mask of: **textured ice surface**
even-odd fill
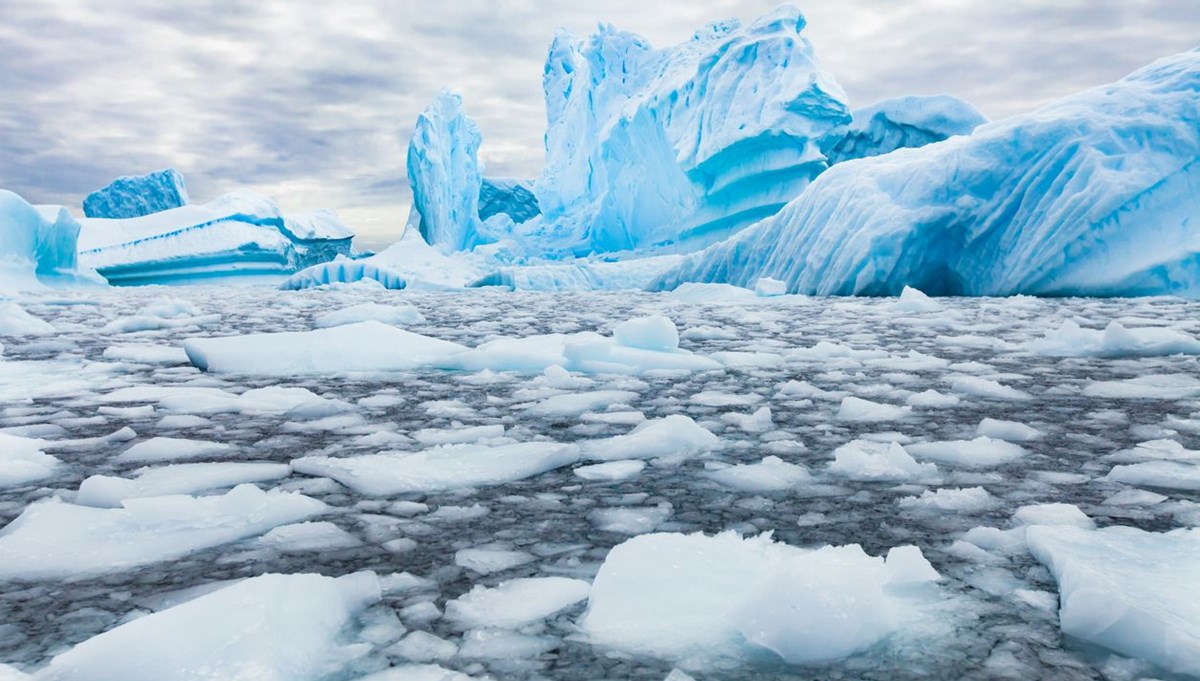
[[[1200,587],[1195,576],[1200,573],[1200,530],[1190,529],[1157,534],[1130,527],[1117,526],[1094,530],[1056,526],[1040,526],[1027,529],[1025,537],[1033,554],[1052,571],[1060,587],[1060,623],[1064,633],[1158,665],[1167,670],[1188,676],[1200,676]]]
[[[282,464],[264,463],[191,463],[135,470],[133,479],[99,475],[89,477],[82,482],[74,500],[75,504],[100,507],[119,507],[124,500],[178,494],[189,494],[215,489],[231,487],[244,483],[265,482],[287,477],[291,472],[290,467]]]
[[[373,573],[366,572],[336,578],[312,574],[269,574],[235,584],[158,613],[150,614],[95,637],[56,657],[38,678],[56,681],[198,681],[210,679],[285,681],[325,678],[338,671],[362,651],[339,641],[343,630],[362,610],[380,598],[379,581]]]
[[[446,604],[446,616],[458,626],[467,629],[493,628],[516,629],[532,624],[587,598],[591,586],[587,581],[558,577],[515,579],[491,588],[477,586],[465,595]]]
[[[830,75],[820,70],[808,40],[801,34],[806,22],[798,10],[787,5],[745,26],[734,20],[701,27],[690,40],[668,49],[654,49],[642,37],[607,26],[584,41],[560,31],[550,48],[543,79],[547,109],[546,166],[535,187],[542,214],[540,237],[548,243],[580,253],[614,251],[674,243],[676,248],[708,243],[777,211],[827,165],[819,142],[829,131],[851,120],[842,91]]]
[[[0,431],[0,488],[25,485],[53,476],[61,463],[58,459],[41,451],[44,441],[7,434]]]
[[[129,219],[188,205],[189,199],[183,176],[172,167],[143,175],[119,177],[106,186],[87,195],[83,202],[84,215],[89,218]]]
[[[1200,294],[1200,278],[1196,277],[1194,236],[1188,226],[1197,214],[1199,134],[1194,96],[1200,74],[1200,50],[1162,59],[1118,82],[1060,100],[1037,111],[979,127],[972,135],[834,166],[777,215],[684,262],[655,284],[667,290],[687,280],[749,285],[764,275],[787,281],[789,291],[819,294],[897,295],[907,284],[931,294],[998,295],[1016,294],[1111,295]]]
[[[898,149],[920,147],[960,135],[967,135],[988,121],[974,106],[960,99],[946,95],[911,96],[888,99],[852,112],[853,122],[844,130],[835,131],[834,135],[841,137],[828,153],[830,164],[887,154]]]

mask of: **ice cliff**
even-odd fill
[[[834,164],[853,159],[883,155],[902,148],[915,148],[960,135],[968,135],[988,120],[974,106],[958,98],[947,95],[912,96],[887,99],[853,112],[853,122],[846,128],[835,131],[832,136],[837,140],[828,153],[830,163]]]
[[[13,192],[0,189],[0,290],[25,290],[37,288],[46,283],[74,281],[80,277],[77,267],[76,243],[81,226],[64,208],[53,206],[33,206]]]
[[[1200,295],[1200,234],[1193,228],[1200,216],[1200,114],[1196,94],[1200,89],[1200,51],[1191,51],[1157,61],[1118,82],[1060,100],[1031,113],[982,126],[969,136],[835,165],[777,215],[688,259],[656,282],[653,288],[670,289],[688,280],[749,285],[762,276],[784,280],[791,292],[825,295],[897,295],[907,285],[934,294],[987,295]]]

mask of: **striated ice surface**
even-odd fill
[[[13,192],[0,189],[0,292],[40,289],[46,284],[73,283],[87,278],[86,273],[81,276],[77,263],[77,245],[81,227],[65,208],[50,206],[34,207]]]
[[[129,219],[188,205],[189,199],[183,176],[172,167],[143,175],[119,177],[106,186],[87,195],[83,202],[83,213],[88,218]]]
[[[1059,100],[1036,111],[982,126],[966,137],[835,165],[778,214],[686,261],[653,284],[667,290],[688,281],[723,282],[746,286],[765,275],[787,282],[790,293],[898,295],[906,285],[936,295],[1198,295],[1193,234],[1188,227],[1197,212],[1197,160],[1200,149],[1194,95],[1200,75],[1200,50],[1164,58],[1113,84]]]
[[[988,122],[985,116],[969,103],[949,95],[911,96],[888,99],[852,112],[853,120],[844,131],[839,130],[832,134],[840,138],[828,153],[830,165],[854,159],[878,156],[903,148],[916,148],[957,136],[970,134],[978,127]]]

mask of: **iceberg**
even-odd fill
[[[820,69],[809,41],[801,34],[806,22],[798,8],[786,5],[748,25],[732,20],[710,24],[679,46],[656,50],[642,37],[607,26],[583,42],[559,31],[550,48],[543,79],[547,111],[546,165],[534,188],[543,215],[536,230],[526,234],[544,244],[543,253],[560,249],[582,255],[670,245],[673,250],[694,249],[713,242],[778,211],[828,165],[820,143],[833,130],[851,121],[843,92],[832,77]]]
[[[139,217],[187,205],[189,198],[183,176],[175,169],[169,168],[138,176],[124,176],[118,178],[105,187],[88,194],[83,203],[84,215],[88,218],[126,219]]]
[[[86,280],[86,274],[81,275],[77,266],[77,242],[80,232],[80,225],[65,208],[54,206],[33,206],[14,193],[0,188],[0,290],[28,290],[40,288],[47,283],[68,283]]]
[[[228,277],[252,278],[283,278],[306,267],[350,254],[353,232],[331,211],[286,216],[272,200],[248,190],[238,190],[206,204],[192,204],[128,219],[86,218],[80,220],[81,229],[78,244],[80,261],[116,285],[199,282]]]
[[[836,164],[780,213],[686,260],[650,287],[667,291],[686,281],[721,282],[747,286],[765,275],[787,282],[789,292],[823,295],[897,295],[908,285],[932,295],[1200,295],[1200,242],[1191,226],[1200,213],[1200,128],[1194,93],[1200,88],[1200,51],[1189,51],[1156,62],[1115,83],[1063,99],[1032,113],[981,126],[972,133],[922,147]]]
[[[888,99],[853,112],[853,122],[844,130],[835,131],[840,138],[827,154],[831,165],[854,159],[883,155],[902,148],[917,148],[955,136],[971,134],[976,128],[988,122],[987,118],[972,105],[965,101],[949,95],[911,96]]]

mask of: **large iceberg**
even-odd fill
[[[172,167],[139,176],[124,176],[118,178],[105,187],[89,194],[83,202],[84,215],[90,218],[126,219],[139,217],[187,205],[189,200],[183,176]]]
[[[23,290],[37,288],[44,282],[77,280],[80,276],[77,267],[77,242],[81,226],[65,209],[57,206],[33,206],[14,193],[0,189],[0,290],[9,289]]]
[[[206,204],[191,204],[131,219],[82,218],[78,249],[82,263],[96,270],[112,284],[185,283],[227,277],[283,277],[309,266],[350,254],[353,234],[331,210],[302,215],[285,215],[273,201],[250,190],[238,190]]]
[[[479,219],[485,221],[496,215],[504,214],[515,224],[521,224],[541,214],[534,191],[532,181],[507,178],[482,177],[478,206]]]
[[[888,99],[853,112],[853,122],[844,130],[836,131],[835,136],[840,138],[827,154],[831,165],[853,159],[883,155],[902,148],[915,148],[960,135],[969,135],[978,127],[988,122],[986,117],[969,103],[949,95],[911,96]]]
[[[1114,84],[1069,97],[1030,113],[980,127],[972,135],[835,165],[777,215],[685,261],[652,286],[667,290],[689,280],[747,285],[764,276],[786,281],[790,292],[826,295],[897,295],[908,285],[932,294],[989,295],[1200,295],[1200,241],[1191,225],[1200,215],[1200,118],[1195,95],[1200,88],[1200,50],[1162,59]]]
[[[584,42],[560,31],[551,45],[543,79],[547,110],[546,166],[535,187],[543,217],[537,237],[578,254],[619,251],[669,244],[674,250],[706,245],[779,210],[828,165],[819,143],[832,130],[851,121],[844,94],[832,77],[818,67],[811,44],[800,34],[806,23],[798,8],[784,6],[745,27],[734,20],[711,24],[677,47],[654,49],[642,37],[607,26]]]

